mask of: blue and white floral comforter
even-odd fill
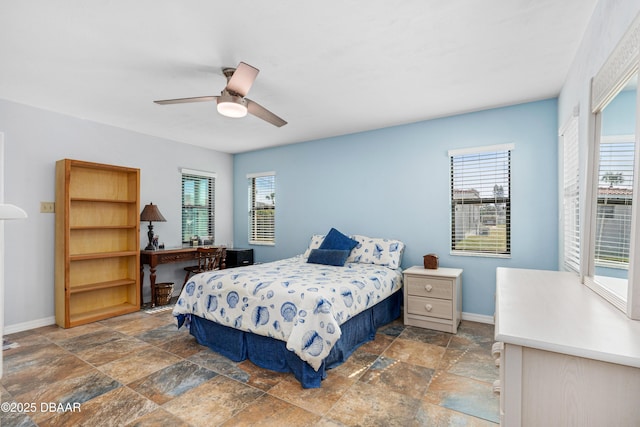
[[[348,263],[343,267],[338,267],[307,263],[303,255],[265,264],[207,272],[192,277],[183,290],[173,311],[174,317],[183,314],[192,314],[234,328],[285,341],[288,349],[294,352],[317,371],[335,343],[341,336],[340,325],[355,315],[371,307],[402,287],[402,273],[400,269],[392,269],[374,264]]]

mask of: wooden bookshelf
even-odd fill
[[[140,253],[139,234],[139,214],[140,210],[139,193],[140,173],[138,169],[66,159],[56,162],[55,316],[57,325],[67,328],[136,311],[140,309],[139,262]]]

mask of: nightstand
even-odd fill
[[[461,320],[462,304],[462,269],[446,268],[426,269],[421,266],[414,266],[404,270],[404,321],[405,325],[415,326],[452,333],[456,333]]]

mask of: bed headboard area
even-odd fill
[[[314,234],[311,238],[309,245],[304,254],[304,258],[310,262],[314,262],[320,257],[316,251],[347,251],[348,253],[341,264],[335,263],[327,265],[343,265],[346,263],[353,263],[374,264],[396,269],[400,267],[405,246],[403,242],[394,239],[369,237],[362,235],[353,235],[347,236],[334,228],[331,229],[327,234]],[[331,257],[330,261],[334,261],[334,258],[341,254],[325,252],[319,252]]]

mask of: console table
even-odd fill
[[[140,250],[140,287],[141,305],[143,301],[144,268],[144,264],[149,265],[150,273],[151,305],[155,304],[156,267],[161,264],[175,263],[196,260],[197,250],[197,246],[189,247],[169,249],[149,250]],[[226,266],[226,250],[223,250],[223,256],[220,267],[223,270]]]

